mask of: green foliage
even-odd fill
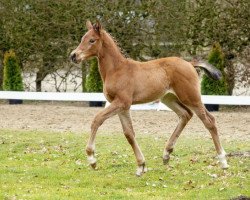
[[[87,73],[86,62],[83,62],[81,66],[82,72],[82,92],[86,92],[87,91],[86,86],[86,79]]]
[[[56,1],[46,0],[42,1],[26,0],[17,0],[13,1],[7,0],[1,0],[0,5],[0,50],[4,50],[13,48],[20,59],[25,70],[29,70],[38,69],[41,76],[38,76],[41,81],[48,74],[59,68],[63,68],[68,59],[69,53],[76,47],[86,30],[85,23],[87,18],[94,22],[98,19],[101,21],[105,29],[117,39],[123,49],[128,53],[131,58],[143,60],[151,58],[178,55],[185,57],[196,55],[203,55],[204,47],[212,45],[216,40],[222,45],[227,61],[232,55],[240,61],[249,64],[249,53],[245,55],[241,53],[249,47],[249,13],[250,7],[249,0],[229,0],[225,1],[221,0],[216,1],[212,0],[201,1],[201,0],[174,1],[158,0],[143,1],[135,0],[113,1],[94,0],[85,0],[82,7],[82,1],[72,1],[64,0]],[[233,89],[234,85],[234,71],[231,63],[227,62],[227,75],[231,69],[231,75],[227,85]]]
[[[0,56],[0,90],[2,90],[3,78],[3,69],[2,60]]]
[[[90,70],[88,76],[87,74],[86,82],[85,86],[88,92],[102,92],[103,86],[102,80],[99,71],[98,66],[98,62],[96,58],[95,58],[90,61]]]
[[[9,91],[23,91],[23,84],[22,80],[21,69],[16,57],[16,56],[13,50],[10,50],[4,54],[4,72],[3,85],[3,89]]]
[[[219,43],[215,43],[208,57],[208,62],[214,66],[222,72],[222,78],[219,80],[214,80],[204,75],[203,79],[201,83],[201,91],[203,95],[226,95],[227,93],[227,88],[225,76],[224,67],[224,55],[220,46]]]
[[[190,1],[188,6],[190,11],[187,16],[187,25],[190,27],[184,33],[188,42],[186,45],[187,50],[194,55],[202,55],[205,47],[212,45],[215,41],[219,42],[223,49],[225,56],[225,62],[226,68],[228,93],[231,95],[235,86],[236,76],[239,82],[246,82],[243,80],[249,79],[249,70],[241,70],[239,78],[237,75],[235,62],[240,62],[246,66],[249,64],[250,55],[249,53],[245,54],[242,52],[247,52],[250,43],[249,36],[249,32],[250,28],[249,24],[250,14],[250,5],[249,0],[229,0],[225,1],[221,0],[216,1],[212,0],[201,1],[201,0]]]

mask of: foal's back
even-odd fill
[[[135,103],[139,103],[156,100],[158,98],[160,98],[164,95],[169,92],[173,93],[185,104],[191,105],[193,101],[200,102],[200,92],[199,81],[197,73],[195,69],[192,64],[180,58],[176,57],[168,57],[166,58],[158,59],[150,61],[144,62],[130,61],[133,68],[133,75],[135,80],[134,82],[135,86],[134,101]]]

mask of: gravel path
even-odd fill
[[[90,124],[96,113],[103,108],[93,108],[70,105],[55,105],[47,103],[49,104],[25,105],[14,105],[0,104],[0,129],[25,130],[56,131],[62,132],[69,131],[78,133],[90,131]],[[145,134],[166,135],[166,139],[174,129],[178,121],[177,115],[173,112],[167,111],[132,111],[132,115],[135,132],[138,134]],[[245,109],[224,111],[213,113],[217,121],[219,133],[223,139],[239,139],[250,140],[250,108]],[[210,137],[203,125],[195,115],[185,129],[183,134],[193,134],[208,137]],[[122,131],[118,117],[116,116],[107,120],[101,127],[99,132],[121,133]]]

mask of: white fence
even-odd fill
[[[49,92],[16,92],[4,91],[0,91],[0,99],[13,99],[32,100],[41,100],[60,101],[106,101],[106,98],[104,97],[103,93],[73,93]]]
[[[0,99],[11,99],[34,100],[39,100],[62,101],[106,101],[106,99],[103,93],[70,93],[48,92],[16,92],[4,91],[0,91]],[[230,105],[250,105],[250,96],[218,96],[202,95],[202,100],[204,104],[209,104]],[[132,107],[133,110],[166,110],[168,109],[164,104],[160,103],[150,103],[146,104],[134,105]]]

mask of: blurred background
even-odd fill
[[[49,0],[0,0],[0,90],[50,91],[69,92],[101,91],[101,86],[94,86],[88,81],[91,66],[96,67],[97,64],[95,60],[78,65],[73,65],[68,61],[69,54],[79,43],[86,30],[85,24],[88,19],[94,23],[97,19],[101,22],[104,28],[117,40],[125,55],[137,60],[143,61],[168,56],[179,56],[189,61],[194,58],[211,59],[212,52],[216,51],[220,60],[219,68],[223,71],[224,76],[223,85],[223,94],[232,95],[250,95],[250,10],[250,0],[244,0],[155,0],[94,0],[59,0],[55,1]],[[6,87],[9,81],[7,77],[8,70],[4,67],[11,63],[18,67],[17,71],[21,74],[22,87],[16,88]],[[202,88],[206,88],[210,85],[206,83]],[[202,94],[210,94],[204,90]],[[212,89],[212,94],[217,94]]]

